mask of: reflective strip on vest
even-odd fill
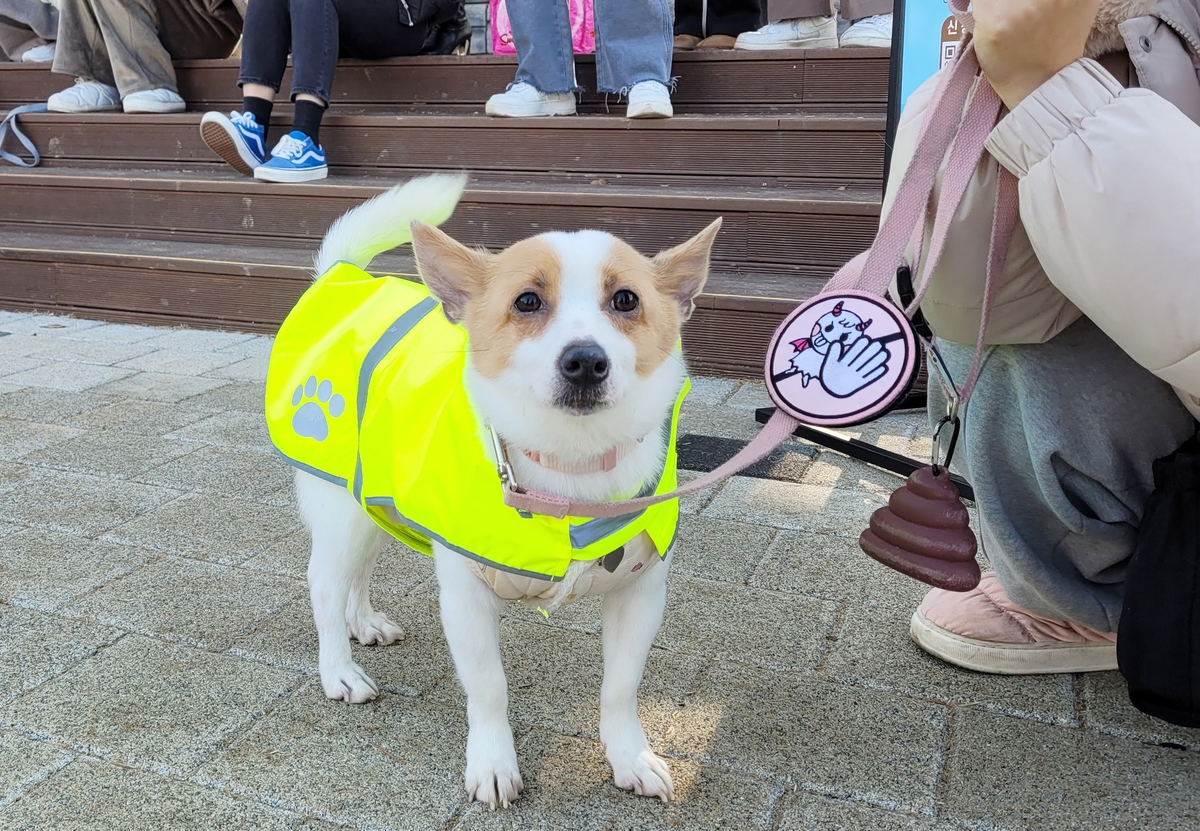
[[[346,488],[379,526],[415,550],[432,554],[432,541],[492,567],[535,579],[560,580],[572,560],[599,559],[645,532],[663,557],[674,542],[680,512],[675,499],[626,516],[600,519],[524,516],[503,504],[502,484],[484,448],[482,429],[469,405],[463,383],[467,351],[466,331],[448,322],[424,285],[392,277],[375,277],[351,264],[340,263],[321,276],[303,295],[280,328],[271,353],[266,390],[266,418],[273,445],[289,464]],[[664,431],[668,440],[664,469],[654,493],[676,488],[676,434],[680,407],[689,386],[685,381]]]

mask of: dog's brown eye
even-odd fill
[[[624,313],[635,311],[639,304],[639,299],[637,295],[631,291],[627,290],[620,290],[613,295],[612,304],[614,310]]]
[[[514,307],[518,312],[525,313],[531,313],[539,311],[543,305],[541,298],[535,292],[525,292],[517,297],[514,303]]]

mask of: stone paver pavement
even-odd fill
[[[907,639],[907,620],[924,589],[866,559],[854,541],[869,516],[897,484],[895,477],[797,441],[778,479],[738,477],[712,492],[687,498],[666,616],[642,686],[642,715],[650,741],[670,762],[680,799],[668,807],[614,788],[597,734],[600,651],[598,602],[576,603],[548,621],[521,606],[510,609],[502,628],[512,716],[527,790],[513,810],[493,813],[465,802],[461,783],[466,729],[462,697],[440,631],[432,569],[426,559],[393,543],[376,571],[375,603],[406,626],[407,639],[386,649],[354,646],[355,656],[384,688],[378,701],[354,708],[324,699],[317,678],[317,647],[304,582],[308,542],[296,518],[288,471],[268,446],[260,411],[268,338],[0,312],[0,421],[0,829],[188,829],[734,829],[1175,829],[1200,827],[1200,732],[1171,727],[1132,710],[1117,674],[999,679],[950,668],[921,653]],[[685,433],[731,439],[754,435],[753,408],[767,403],[761,385],[699,378],[682,418]],[[919,458],[929,453],[920,415],[902,414],[860,429],[863,439]]]

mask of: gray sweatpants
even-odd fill
[[[122,98],[135,92],[164,88],[178,92],[172,60],[229,57],[240,35],[242,18],[231,0],[62,0],[58,36],[53,71],[116,86]]]
[[[1122,602],[1124,577],[1144,505],[1153,488],[1152,462],[1175,449],[1195,432],[1196,423],[1169,386],[1138,365],[1090,321],[1083,318],[1045,344],[992,346],[962,422],[963,432],[951,467],[965,476],[975,489],[982,547],[1010,597],[1021,606],[1047,616],[1078,622],[1102,631],[1116,631]],[[953,377],[961,383],[968,371],[975,347],[941,341],[937,343]],[[945,414],[945,401],[938,384],[930,379],[929,416],[934,423]]]
[[[58,21],[58,15],[54,7],[37,0],[0,0],[0,60],[18,60],[28,50],[55,41]]]

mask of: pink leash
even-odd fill
[[[922,126],[917,149],[897,191],[897,196],[869,251],[851,260],[827,284],[824,290],[854,288],[882,296],[887,292],[898,267],[904,263],[906,249],[915,251],[914,271],[920,264],[920,250],[930,202],[943,160],[948,164],[941,188],[927,260],[915,300],[906,311],[911,316],[925,294],[930,277],[943,253],[952,222],[985,151],[985,143],[998,118],[1002,103],[988,82],[980,76],[978,60],[968,34],[953,68],[940,79],[933,102]],[[516,482],[503,455],[497,460],[506,504],[514,509],[559,518],[570,516],[598,518],[621,516],[713,486],[765,458],[791,436],[800,422],[779,408],[756,437],[737,454],[716,469],[669,493],[612,502],[575,501],[527,489]],[[1008,247],[1019,216],[1017,180],[1001,167],[990,243],[980,329],[973,364],[960,390],[956,407],[966,402],[974,388],[982,366],[986,329],[1004,268]],[[950,0],[951,9],[965,15],[967,0]]]

